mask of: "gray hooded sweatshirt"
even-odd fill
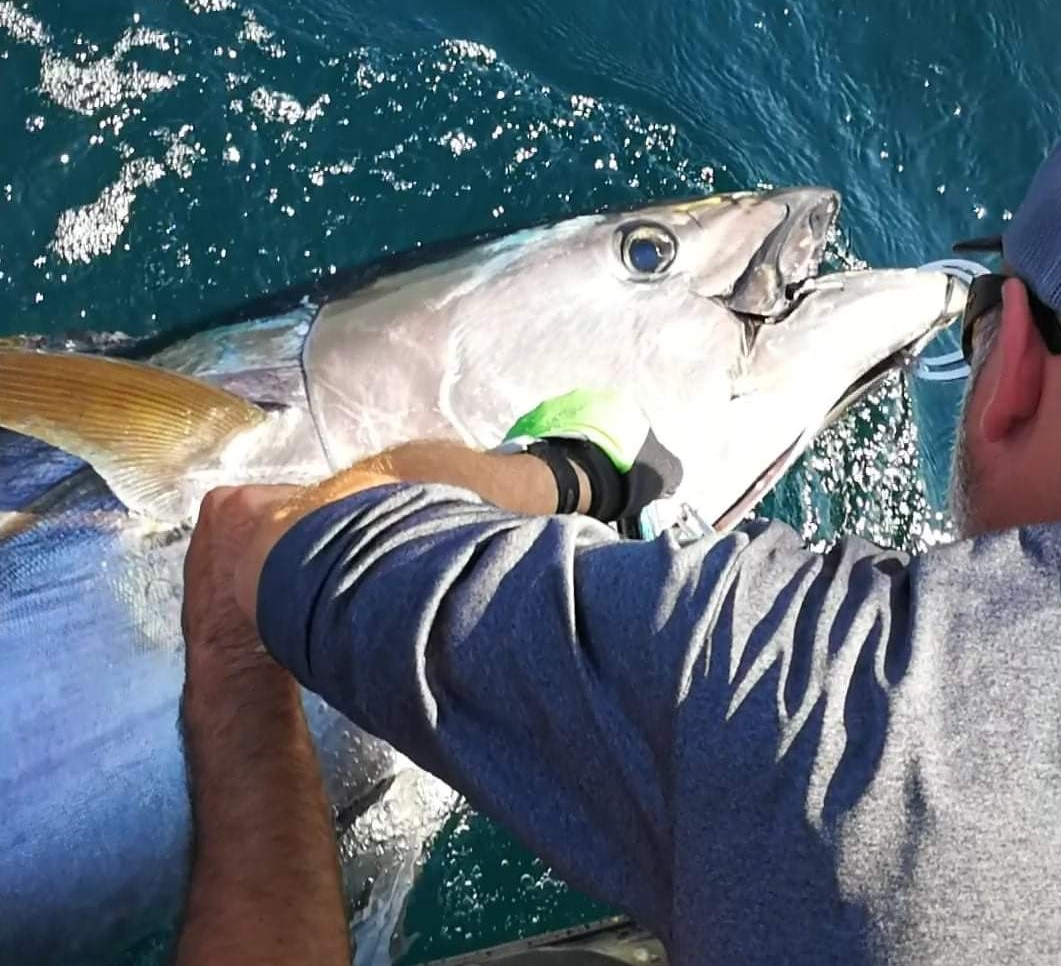
[[[611,529],[585,518],[515,516],[484,504],[469,492],[445,487],[404,485],[379,488],[317,511],[284,536],[267,561],[260,588],[259,620],[267,647],[307,688],[464,794],[476,808],[506,825],[578,889],[629,914],[661,938],[676,966],[1061,964],[1061,526],[1032,527],[939,548],[915,559],[850,538],[825,555],[805,550],[796,532],[778,523],[751,523],[728,535],[682,545],[669,536],[646,543],[619,540]]]

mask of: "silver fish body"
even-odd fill
[[[149,487],[131,487],[102,461],[95,468],[25,435],[30,418],[0,438],[0,962],[70,963],[96,960],[173,922],[186,880],[190,821],[178,719],[184,665],[179,620],[182,558],[198,500],[212,486],[257,481],[310,482],[387,446],[412,438],[448,437],[486,448],[496,445],[513,420],[543,399],[579,387],[622,387],[643,403],[661,440],[682,457],[687,473],[681,497],[711,521],[734,522],[764,493],[835,412],[898,354],[928,337],[960,310],[963,293],[943,274],[868,272],[843,275],[812,291],[839,200],[832,191],[803,190],[722,196],[622,213],[589,216],[484,242],[448,258],[383,274],[357,287],[316,293],[276,314],[210,329],[156,351],[144,362],[209,383],[265,407],[262,423]],[[451,791],[306,693],[305,704],[339,823],[361,963],[386,964],[422,849],[441,826],[455,798]]]

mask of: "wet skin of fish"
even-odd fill
[[[544,399],[580,387],[621,388],[641,401],[661,441],[683,459],[686,479],[678,499],[727,528],[753,506],[831,418],[907,350],[922,344],[963,307],[965,289],[942,273],[869,271],[816,277],[840,201],[830,190],[727,195],[578,218],[468,245],[451,253],[396,258],[248,308],[227,323],[160,346],[123,347],[120,340],[99,340],[106,353],[0,350],[0,530],[0,963],[94,962],[174,921],[186,879],[190,822],[178,721],[183,662],[179,617],[183,555],[198,503],[205,491],[220,484],[314,481],[388,446],[414,438],[457,438],[486,449],[496,445],[515,419]],[[423,847],[439,829],[455,799],[451,791],[306,693],[305,704],[339,825],[360,963],[387,963]]]

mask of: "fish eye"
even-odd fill
[[[666,229],[657,225],[642,224],[623,230],[620,245],[623,264],[631,274],[645,279],[661,276],[672,266],[677,255],[678,243],[674,235]]]

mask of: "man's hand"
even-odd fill
[[[277,486],[216,489],[204,499],[185,560],[182,626],[186,643],[187,687],[193,700],[205,691],[206,700],[223,678],[228,681],[246,672],[275,666],[260,643],[254,624],[246,611],[238,606],[235,591],[236,569],[262,522],[301,491],[294,487]]]

